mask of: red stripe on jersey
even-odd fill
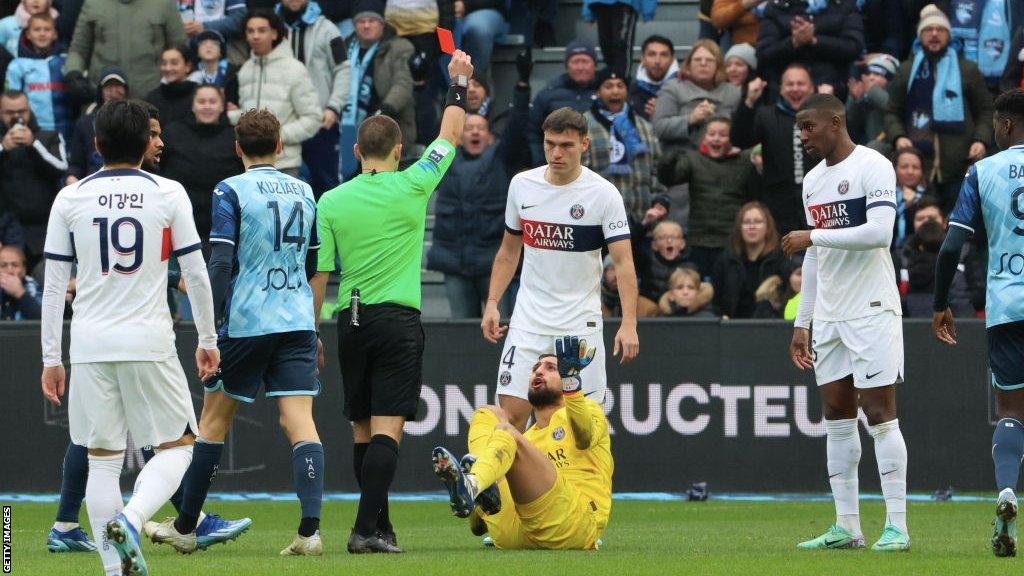
[[[162,245],[161,252],[161,261],[167,261],[171,255],[173,247],[171,237],[171,230],[169,227],[163,229]]]

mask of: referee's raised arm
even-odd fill
[[[358,511],[348,545],[349,552],[401,553],[388,514],[388,490],[395,475],[404,423],[415,416],[421,390],[424,337],[420,319],[423,242],[428,200],[455,157],[466,115],[466,90],[473,71],[469,55],[456,50],[448,69],[452,80],[438,138],[429,144],[419,159],[403,171],[398,170],[403,148],[400,124],[385,115],[370,116],[360,123],[353,151],[361,166],[361,173],[323,195],[318,202],[317,224],[321,240],[316,274],[310,282],[318,310],[323,300],[329,274],[339,268],[342,272],[337,304],[338,355],[344,395],[344,412],[353,425],[353,466],[361,493]]]

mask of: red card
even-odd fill
[[[455,52],[456,48],[453,36],[451,31],[443,28],[437,27],[437,34],[441,51],[446,54],[452,54]]]

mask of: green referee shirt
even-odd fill
[[[318,257],[318,272],[328,272],[336,270],[335,255],[340,260],[342,277],[338,299],[339,311],[349,307],[351,290],[358,287],[362,304],[392,303],[421,309],[421,268],[427,203],[455,156],[455,147],[445,140],[437,139],[429,145],[421,158],[411,166],[399,172],[365,173],[327,192],[320,198],[317,208],[317,223],[321,241]]]

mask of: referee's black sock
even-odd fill
[[[369,443],[354,443],[353,450],[353,469],[355,478],[359,487],[362,488],[362,474],[363,464]],[[385,502],[378,515],[377,522],[377,530],[383,534],[393,533],[394,529],[390,521],[389,512],[389,504],[386,496]]]
[[[378,517],[387,506],[388,492],[396,471],[399,453],[399,445],[395,440],[385,435],[374,435],[367,447],[361,473],[361,496],[354,531],[361,536],[373,536],[378,529]]]

